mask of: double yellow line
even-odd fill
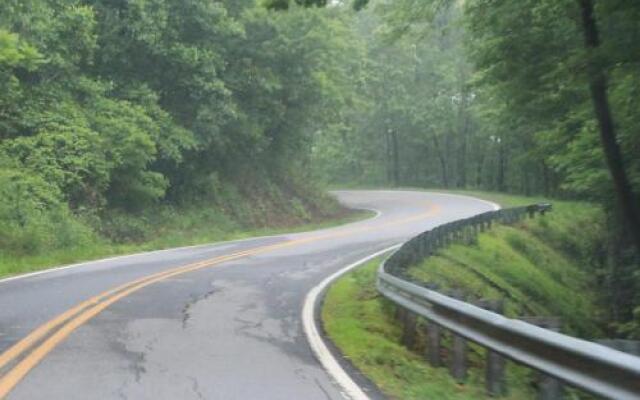
[[[371,227],[359,227],[337,232],[332,232],[322,235],[308,237],[242,251],[178,267],[143,277],[111,289],[80,303],[40,326],[0,355],[0,370],[33,347],[33,350],[8,371],[0,380],[0,399],[4,398],[28,373],[58,345],[68,337],[71,333],[111,305],[123,298],[145,287],[172,277],[210,267],[229,261],[278,249],[331,238],[336,238],[371,229]],[[434,204],[427,212],[414,216],[380,225],[375,228],[379,229],[409,222],[431,216],[438,212],[440,208]]]

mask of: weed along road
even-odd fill
[[[161,251],[103,260],[0,281],[0,398],[21,399],[339,399],[346,395],[332,377],[335,372],[324,368],[312,350],[302,325],[303,304],[308,293],[328,276],[356,261],[442,223],[490,210],[493,204],[472,198],[442,194],[402,191],[340,191],[335,194],[347,206],[377,210],[375,218],[329,229]]]

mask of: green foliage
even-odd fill
[[[446,368],[433,368],[426,361],[422,353],[409,351],[401,343],[401,325],[394,318],[395,307],[379,295],[375,288],[375,280],[376,272],[382,259],[379,258],[370,262],[341,278],[330,287],[325,298],[321,314],[324,329],[333,342],[350,361],[382,390],[389,398],[408,399],[424,399],[428,398],[454,400],[491,398],[485,394],[482,366],[482,353],[473,346],[472,350],[468,383],[464,385],[457,384]],[[508,375],[509,393],[505,399],[534,399],[535,395],[530,385],[531,373],[509,364]]]
[[[312,159],[318,177],[334,184],[376,185],[488,190],[522,194],[595,201],[607,210],[607,231],[602,258],[608,266],[601,289],[610,301],[610,316],[618,322],[631,321],[640,298],[640,254],[633,232],[640,232],[632,211],[640,193],[640,126],[637,112],[640,84],[637,66],[640,54],[631,42],[640,35],[640,3],[623,1],[525,0],[517,2],[486,0],[453,1],[435,0],[378,0],[356,14],[354,21],[365,50],[361,69],[353,75],[360,100],[339,122],[318,133]],[[605,160],[604,131],[597,120],[590,86],[595,80],[594,70],[604,73],[605,104],[611,109],[616,135],[608,142],[621,147],[621,168]],[[596,48],[585,48],[582,6],[592,2],[600,41]],[[627,176],[632,194],[626,195],[620,183],[613,185],[612,172]],[[622,207],[621,198],[627,198],[630,205]]]
[[[51,187],[42,181],[28,182],[17,181],[17,173],[6,178],[19,182],[12,185],[6,183],[4,176],[0,175],[0,181],[10,192],[4,193],[0,205],[0,226],[12,228],[0,230],[0,276],[36,270],[46,267],[113,255],[243,238],[302,230],[318,229],[370,217],[371,213],[352,213],[340,208],[334,199],[310,192],[298,194],[303,197],[291,198],[271,183],[271,197],[252,198],[232,188],[232,184],[225,183],[220,185],[225,190],[218,192],[214,203],[182,205],[157,205],[135,213],[117,209],[104,211],[100,216],[88,211],[73,214],[68,211],[58,197],[51,198]],[[8,193],[25,193],[23,197],[4,196]]]
[[[231,231],[297,224],[336,216],[337,203],[319,195],[305,168],[310,155],[313,133],[339,121],[342,115],[332,107],[342,107],[350,101],[350,72],[359,62],[352,58],[359,41],[353,36],[347,8],[323,8],[325,1],[300,1],[286,13],[271,12],[254,1],[150,0],[119,1],[97,0],[8,0],[0,3],[0,193],[0,240],[4,254],[14,261],[66,249],[73,254],[102,254],[112,251],[111,244],[149,243],[170,221],[199,237],[219,238]],[[180,244],[183,236],[165,233]],[[213,234],[204,233],[204,220]]]
[[[20,66],[29,70],[34,70],[38,65],[41,60],[40,54],[38,53],[36,49],[21,41],[20,40],[18,35],[8,32],[5,30],[0,30],[0,65],[4,68],[8,67],[13,68]]]
[[[603,263],[602,255],[605,251],[603,240],[606,236],[605,216],[599,208],[590,204],[555,201],[553,211],[547,215],[513,226],[498,226],[479,236],[477,244],[471,245],[453,245],[410,271],[415,277],[424,281],[437,283],[444,288],[460,288],[473,298],[506,298],[506,312],[508,316],[535,315],[556,316],[562,318],[566,332],[590,338],[600,338],[609,328],[605,297],[594,298],[593,293],[601,284]]]
[[[27,255],[40,253],[51,250],[86,244],[93,240],[94,235],[88,227],[72,216],[61,200],[61,194],[56,186],[35,175],[29,174],[16,169],[2,168],[0,172],[0,232],[0,247],[6,251],[19,255]]]
[[[602,298],[593,295],[595,287],[601,284],[597,256],[599,245],[606,234],[602,210],[593,204],[572,202],[554,202],[554,212],[514,226],[496,226],[479,236],[478,244],[469,246],[455,245],[411,269],[410,273],[420,280],[439,284],[442,290],[460,288],[469,298],[506,299],[506,313],[509,317],[526,316],[557,316],[562,319],[564,332],[598,339],[608,330],[605,305]],[[469,379],[464,385],[459,385],[449,375],[448,368],[432,368],[424,358],[424,338],[419,328],[414,351],[401,346],[402,324],[394,317],[395,307],[378,294],[375,288],[376,272],[383,258],[378,258],[338,279],[328,290],[321,313],[324,329],[345,356],[389,397],[415,399],[429,398],[456,399],[470,399],[485,398],[484,383],[484,351],[474,344],[469,347]],[[537,373],[509,362],[507,372],[509,392],[507,398],[524,399],[536,397],[534,381]],[[511,205],[533,202],[531,198],[480,193],[481,197]],[[442,356],[446,358],[449,352],[443,351]]]

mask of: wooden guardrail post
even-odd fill
[[[403,330],[402,341],[403,345],[409,349],[413,349],[415,346],[416,336],[417,314],[407,310],[405,310],[403,318]]]
[[[452,332],[451,358],[450,363],[450,372],[453,378],[459,383],[465,383],[467,376],[467,342],[465,338]],[[452,297],[459,300],[463,300],[463,296],[461,291],[454,291],[451,296]]]
[[[466,339],[459,335],[453,334],[453,337],[451,353],[452,355],[450,368],[451,374],[455,380],[459,383],[465,383],[467,376],[467,344]]]
[[[563,390],[561,382],[555,378],[544,374],[540,374],[539,381],[539,389],[538,396],[539,400],[559,400],[563,398]]]
[[[440,367],[442,363],[441,362],[441,327],[435,323],[429,322],[427,326],[427,336],[426,357],[429,363],[434,367]]]
[[[507,392],[505,376],[506,362],[505,358],[496,352],[490,349],[487,349],[486,354],[486,373],[485,377],[486,391],[490,396],[499,397],[504,396]],[[479,302],[479,306],[494,312],[502,314],[504,309],[504,305],[503,301],[489,301],[485,300]]]
[[[545,374],[539,373],[538,380],[538,396],[539,400],[559,400],[563,398],[563,390],[562,383],[557,379],[551,376]],[[555,332],[559,332],[561,328],[561,320],[556,317],[525,317],[520,319],[526,322]]]
[[[395,311],[395,316],[396,320],[400,321],[404,321],[404,316],[407,311],[406,310],[406,309],[400,306],[396,306]]]
[[[533,219],[535,217],[536,207],[530,206],[528,208],[527,206],[527,211],[529,218]]]
[[[490,396],[499,397],[506,394],[505,369],[506,363],[504,358],[499,354],[487,348],[486,359],[486,388],[487,392]]]

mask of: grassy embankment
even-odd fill
[[[229,194],[211,206],[170,207],[161,205],[137,214],[112,213],[98,219],[79,216],[65,216],[70,219],[59,224],[57,231],[47,226],[36,226],[17,239],[9,241],[0,252],[0,277],[39,270],[54,266],[118,255],[183,246],[192,245],[281,233],[319,229],[351,222],[373,216],[370,211],[354,211],[343,208],[330,196],[317,193],[302,197],[286,196],[281,192],[272,190],[268,195],[257,195],[252,198],[235,193]]]
[[[443,289],[457,288],[474,298],[506,298],[506,314],[510,316],[535,315],[558,316],[563,320],[563,331],[586,337],[599,336],[597,298],[590,289],[594,283],[593,257],[598,253],[597,244],[602,233],[601,214],[598,208],[589,204],[554,201],[554,211],[546,216],[513,226],[498,226],[479,236],[477,244],[472,246],[454,245],[412,269],[411,274],[423,281],[438,283]],[[394,319],[394,306],[382,298],[375,290],[375,273],[381,259],[377,259],[341,278],[328,291],[322,312],[324,327],[329,336],[349,360],[392,398],[413,399],[474,399],[485,398],[483,382],[483,350],[471,345],[469,379],[465,385],[458,385],[450,376],[446,368],[433,368],[423,359],[424,345],[421,341],[413,352],[400,345],[401,331],[399,323]],[[508,371],[509,400],[535,398],[534,377],[530,370],[510,365]],[[506,207],[532,203],[540,199],[481,193],[460,192],[494,201]]]

